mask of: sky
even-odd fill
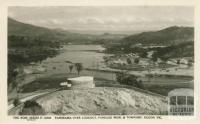
[[[49,28],[61,28],[67,30],[78,30],[82,31],[87,30],[96,31],[94,30],[109,31],[132,31],[153,30],[157,30],[165,28],[171,26],[193,26],[194,11],[192,7],[180,6],[61,6],[50,6],[48,7],[9,7],[8,12],[8,16],[16,20],[27,23]]]

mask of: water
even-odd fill
[[[39,88],[40,90],[43,86],[43,89],[47,88],[44,86],[48,85],[46,86],[52,85],[52,88],[55,88],[55,84],[57,86],[63,81],[70,75],[74,76],[78,74],[74,66],[72,73],[71,71],[71,74],[69,70],[69,65],[73,65],[73,63],[82,63],[84,68],[91,68],[98,69],[99,67],[103,67],[107,68],[104,62],[104,56],[110,56],[110,54],[108,54],[98,51],[103,51],[104,49],[102,46],[98,45],[67,45],[63,47],[62,52],[58,55],[52,58],[48,58],[39,65],[44,67],[48,70],[42,74],[34,74],[30,76],[36,75],[36,79],[41,78],[40,76],[48,77],[45,79],[47,80],[40,81],[38,85],[37,79],[34,83],[27,84],[28,91],[34,90],[35,91]],[[171,90],[175,88],[185,88],[192,87],[194,87],[189,85],[192,83],[186,83],[194,78],[190,77],[192,78],[182,77],[178,77],[173,76],[171,77],[167,77],[161,76],[163,77],[140,77],[146,89],[159,94],[165,95]],[[111,72],[93,71],[88,70],[84,70],[79,74],[82,76],[92,76],[96,78],[100,78],[102,80],[95,81],[99,83],[99,84],[104,83],[116,82],[116,77],[115,73]],[[108,80],[104,82],[102,79],[106,80]]]
[[[45,60],[41,63],[41,66],[43,66],[48,69],[46,73],[51,74],[58,74],[69,73],[69,66],[71,63],[69,62],[76,63],[82,63],[84,68],[93,68],[97,69],[100,67],[106,67],[103,57],[106,56],[110,56],[110,54],[108,54],[98,51],[102,51],[105,49],[100,45],[67,45],[63,47],[61,54],[58,55],[52,58],[49,58]],[[144,77],[140,78],[142,79],[144,83],[161,84],[167,84],[180,83],[191,80],[190,78],[186,78],[168,77],[155,77],[151,78]],[[109,72],[91,71],[87,70],[83,70],[81,73],[81,75],[89,76],[93,76],[99,78],[101,78],[109,80],[114,80],[117,78],[116,77],[115,73]],[[74,66],[72,73],[77,73],[75,68]]]
[[[63,47],[62,52],[58,55],[52,58],[48,58],[41,63],[41,66],[44,66],[47,70],[47,72],[45,73],[52,74],[70,73],[69,66],[70,65],[72,65],[72,63],[82,63],[83,67],[86,68],[93,68],[97,69],[100,67],[106,67],[103,57],[106,56],[110,56],[110,54],[106,54],[102,52],[105,48],[104,48],[100,45],[67,45]],[[87,76],[92,76],[109,80],[115,80],[115,74],[108,72],[91,71],[87,70],[84,70],[79,74]],[[77,73],[75,67],[74,67],[72,71],[72,73]]]
[[[52,64],[57,66],[66,64],[66,61],[70,61],[74,63],[81,63],[85,66],[83,67],[89,67],[95,65],[93,64],[102,61],[103,61],[103,57],[106,55],[104,53],[100,53],[97,51],[101,51],[105,49],[99,45],[67,45],[63,47],[62,52],[62,53],[53,58],[49,58],[46,60],[42,62],[47,63],[47,66],[49,66],[49,64]],[[54,63],[56,64],[53,64]]]

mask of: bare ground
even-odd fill
[[[135,115],[142,114],[165,114],[167,110],[167,102],[165,98],[151,95],[146,93],[139,92],[134,90],[123,88],[103,87],[100,87],[91,89],[64,90],[55,92],[51,94],[45,96],[41,98],[37,99],[37,101],[44,109],[46,113],[52,115],[52,114],[59,115],[69,115],[67,114],[73,115],[78,114],[91,115],[89,114],[96,115],[111,115],[115,114],[119,115],[128,114],[137,114]]]

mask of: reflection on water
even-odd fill
[[[98,69],[98,67],[106,67],[103,57],[105,56],[109,56],[110,55],[98,51],[102,51],[105,49],[100,45],[67,45],[63,47],[62,52],[58,55],[52,58],[49,58],[45,60],[41,63],[41,66],[45,66],[47,69],[47,74],[58,74],[69,73],[69,66],[71,63],[69,62],[76,63],[82,63],[85,68],[89,68],[92,67]],[[148,84],[148,83],[159,84],[166,84],[181,83],[192,79],[191,78],[187,78],[167,77],[151,77],[153,78],[142,77],[141,80],[143,80],[143,83]],[[83,70],[81,73],[81,75],[93,76],[99,78],[101,78],[109,80],[115,80],[116,78],[115,73],[109,72],[91,71],[87,70]],[[76,73],[76,69],[74,68],[72,72],[72,73]]]
[[[103,62],[103,57],[107,54],[98,52],[104,50],[104,48],[99,45],[67,45],[63,47],[62,53],[53,58],[48,58],[47,60],[43,61],[43,64],[51,68],[52,66],[61,67],[62,67],[60,71],[65,71],[66,73],[66,68],[64,67],[68,67],[68,63],[65,61],[69,61],[73,63],[82,63],[84,67],[88,67],[95,66],[95,64],[103,65],[105,66]]]
[[[60,82],[66,81],[67,77],[71,75],[73,76],[78,74],[77,73],[75,67],[73,69],[70,75],[69,66],[70,65],[74,63],[82,63],[85,68],[93,68],[98,69],[98,67],[106,67],[103,57],[105,56],[109,56],[109,54],[104,54],[106,53],[98,52],[104,50],[103,46],[97,45],[67,45],[63,47],[62,52],[58,55],[52,58],[49,58],[43,61],[40,65],[41,66],[46,68],[46,72],[42,74],[34,74],[29,76],[31,77],[36,76],[36,80],[33,77],[33,83],[30,79],[26,78],[32,83],[26,85],[23,91],[30,91],[40,89],[51,88],[55,88],[59,86]],[[186,83],[194,79],[191,77],[177,77],[173,76],[169,77],[164,76],[160,77],[149,77],[145,76],[147,77],[140,77],[140,79],[143,83],[146,90],[150,90],[150,91],[164,95],[165,95],[171,90],[175,88],[185,87],[186,88],[190,87],[192,88],[193,87],[193,83]],[[93,71],[88,70],[84,70],[82,71],[81,71],[80,75],[85,76],[93,76],[100,79],[94,81],[101,83],[105,81],[107,83],[116,83],[116,77],[115,73],[111,72]]]
[[[47,68],[47,73],[50,74],[68,73],[69,71],[69,65],[72,63],[82,63],[85,69],[86,68],[94,68],[98,69],[98,67],[106,67],[103,57],[105,56],[109,56],[109,55],[102,52],[105,48],[104,48],[100,45],[67,45],[63,47],[62,52],[58,55],[52,58],[49,58],[45,60],[41,63],[41,66],[43,66]],[[107,72],[92,71],[84,70],[81,73],[81,75],[89,75],[110,80],[115,80],[115,74]],[[74,67],[72,73],[76,73],[76,71]]]

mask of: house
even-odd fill
[[[113,63],[116,64],[128,64],[126,62],[120,59],[116,60],[114,60]]]
[[[68,87],[72,87],[70,86],[72,85],[67,82],[64,82],[60,83],[60,86]]]
[[[163,62],[159,57],[157,60],[157,63],[162,63]]]
[[[180,63],[183,64],[188,64],[188,60],[183,58],[181,60],[180,58]]]
[[[136,43],[138,44],[131,45],[130,49],[131,48],[142,47],[142,44],[140,43]]]
[[[165,63],[172,65],[177,65],[177,62],[175,61],[169,60]]]
[[[139,64],[143,66],[141,67],[145,67],[149,65],[149,62],[146,60],[140,60],[140,63]]]

